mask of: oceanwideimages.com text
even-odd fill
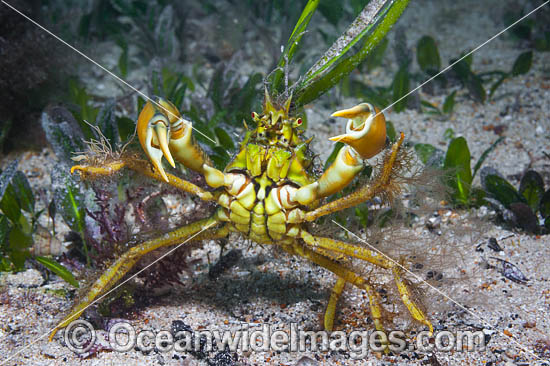
[[[166,330],[137,330],[128,322],[121,321],[115,324],[110,328],[106,337],[100,342],[107,342],[112,351],[125,352],[135,349],[145,352],[155,349],[160,352],[174,351],[180,353],[194,351],[207,352],[224,349],[234,352],[266,352],[270,351],[293,352],[317,352],[340,351],[348,352],[354,358],[363,358],[372,352],[383,352],[386,348],[397,354],[406,350],[427,352],[435,350],[444,352],[481,351],[485,350],[485,335],[483,331],[439,331],[432,335],[427,331],[418,332],[413,339],[408,339],[406,332],[398,331],[383,332],[379,331],[357,330],[347,333],[343,331],[313,331],[300,329],[298,324],[292,322],[289,328],[282,330],[277,326],[268,324],[249,326],[245,324],[239,330],[206,330],[173,332]],[[83,320],[77,320],[67,327],[64,334],[65,344],[75,352],[85,353],[98,341],[96,332],[90,324]]]

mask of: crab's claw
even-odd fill
[[[137,129],[139,140],[142,147],[153,164],[164,180],[168,182],[168,178],[162,166],[162,157],[164,156],[171,166],[176,167],[169,146],[171,131],[171,126],[175,125],[181,117],[175,106],[169,102],[159,98],[155,104],[147,102],[140,114],[138,118]]]
[[[204,175],[207,183],[212,187],[216,188],[224,184],[225,180],[224,174],[213,166],[208,157],[192,137],[193,126],[191,121],[184,119],[173,104],[159,97],[154,103],[148,101],[138,117],[137,128],[138,135],[142,147],[158,172],[166,182],[170,181],[162,165],[162,157],[164,156],[173,168],[175,167],[174,160],[180,162],[185,166]]]
[[[350,146],[360,155],[362,159],[367,159],[376,155],[385,147],[386,141],[386,125],[385,118],[378,108],[369,103],[362,103],[354,107],[348,109],[337,111],[332,114],[333,117],[339,117],[348,118],[345,134],[329,138],[333,141],[340,141]]]
[[[368,103],[362,103],[352,108],[335,112],[331,116],[348,118],[345,134],[330,138],[333,141],[340,141],[348,145],[340,150],[333,162],[316,182],[303,186],[296,191],[293,200],[303,205],[307,205],[317,199],[331,195],[345,188],[363,168],[362,160],[370,158],[376,155],[386,146],[386,128],[384,115],[377,108]]]

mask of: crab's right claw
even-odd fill
[[[140,143],[143,149],[153,164],[155,168],[166,182],[168,182],[168,178],[162,166],[162,157],[164,156],[172,167],[175,167],[175,163],[169,148],[170,132],[171,125],[181,118],[180,114],[174,105],[160,98],[154,105],[149,101],[145,105],[138,118],[137,131]]]
[[[173,104],[160,98],[153,102],[147,102],[138,118],[137,127],[138,136],[142,147],[158,172],[165,181],[170,181],[162,166],[162,156],[166,158],[172,167],[175,167],[174,160],[193,170],[203,174],[209,186],[216,188],[226,183],[224,173],[213,167],[208,157],[192,137],[192,122],[183,118]]]
[[[325,171],[318,181],[301,187],[297,190],[293,199],[303,205],[307,205],[319,198],[326,197],[339,191],[346,187],[363,168],[363,160],[368,159],[378,154],[386,146],[386,124],[384,114],[370,103],[362,103],[351,108],[334,112],[331,116],[348,118],[345,134],[329,138],[332,141],[341,142],[347,145],[340,149],[334,161]]]
[[[360,155],[362,159],[368,159],[378,154],[386,146],[386,122],[383,113],[377,108],[369,103],[362,103],[354,107],[348,109],[337,111],[332,114],[333,117],[339,117],[348,118],[348,122],[346,126],[346,134],[340,135],[329,139],[336,142],[340,141],[350,146]]]

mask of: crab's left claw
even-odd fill
[[[175,163],[169,148],[170,132],[170,127],[181,117],[174,105],[160,98],[154,106],[152,102],[147,102],[140,114],[138,118],[137,129],[139,140],[142,147],[153,164],[155,168],[161,175],[164,180],[168,183],[168,178],[162,166],[162,157],[164,156],[172,167],[175,167]]]
[[[386,125],[385,118],[378,108],[369,103],[362,103],[354,107],[347,109],[338,111],[332,114],[333,117],[341,117],[348,118],[345,134],[329,138],[333,141],[340,141],[350,146],[360,155],[362,159],[368,159],[378,154],[386,146]]]

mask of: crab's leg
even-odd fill
[[[111,175],[126,167],[127,163],[122,159],[118,159],[113,161],[107,162],[100,166],[88,165],[76,165],[72,166],[70,171],[71,173],[78,172],[81,177],[107,176]]]
[[[392,267],[392,269],[394,275],[394,279],[396,283],[398,290],[401,296],[401,299],[409,311],[412,317],[419,322],[429,327],[431,333],[433,334],[433,327],[430,321],[427,320],[425,313],[418,304],[416,304],[413,298],[411,291],[401,275],[401,268],[396,265]]]
[[[336,283],[332,290],[327,306],[325,313],[324,320],[324,326],[325,330],[329,331],[329,332],[333,330],[334,321],[336,312],[337,304],[342,293],[345,287],[346,281],[342,278],[338,278]]]
[[[221,238],[227,236],[229,232],[228,227],[212,228],[220,222],[214,215],[212,218],[200,220],[167,233],[159,237],[150,240],[131,248],[115,261],[94,283],[87,294],[72,308],[70,312],[56,327],[52,332],[50,336],[50,341],[52,340],[57,331],[67,326],[81,315],[88,306],[95,302],[97,298],[105,293],[110,289],[146,254],[156,249],[174,245],[186,240],[200,240]]]
[[[91,176],[106,176],[111,175],[125,167],[159,181],[166,182],[163,176],[156,171],[152,170],[149,163],[140,159],[135,159],[120,159],[106,163],[102,166],[76,165],[71,168],[71,173],[78,172],[84,177]],[[165,173],[168,184],[177,188],[182,191],[196,195],[203,200],[207,201],[214,200],[214,195],[190,182],[168,173]]]
[[[171,166],[175,168],[175,160],[183,164],[183,165],[204,175],[207,184],[212,187],[217,188],[225,184],[232,184],[226,181],[224,173],[213,167],[211,162],[206,154],[193,138],[192,133],[192,123],[182,117],[176,107],[168,101],[158,98],[153,104],[149,100],[140,113],[137,122],[137,134],[142,147],[153,166],[154,170],[145,162],[132,156],[123,156],[102,166],[95,166],[77,165],[72,167],[71,172],[77,171],[84,175],[110,175],[119,170],[126,167],[158,180],[163,181],[184,191],[195,194],[204,200],[212,200],[216,198],[212,194],[186,181],[166,173],[162,165],[162,160],[164,156]]]
[[[386,156],[383,167],[375,180],[371,183],[363,186],[346,196],[323,205],[311,211],[304,213],[303,218],[304,221],[313,221],[318,218],[347,208],[352,207],[369,200],[380,194],[386,193],[390,189],[394,189],[393,174],[397,156],[404,139],[404,135],[402,132],[399,139],[393,144],[391,150]]]
[[[384,328],[382,322],[382,310],[378,293],[373,288],[365,278],[359,276],[344,266],[333,260],[316,252],[316,251],[306,247],[295,241],[291,246],[283,246],[283,249],[292,254],[298,255],[309,260],[330,271],[336,275],[341,281],[350,283],[361,289],[365,290],[369,296],[369,306],[374,324],[377,330],[384,332]]]
[[[358,288],[366,290],[369,294],[374,293],[371,286],[366,279],[362,278],[344,266],[329,258],[320,254],[315,251],[295,242],[291,247],[287,246],[282,246],[285,250],[292,254],[298,255],[307,259],[332,272],[339,277],[339,280],[350,283],[358,287]],[[373,319],[377,330],[383,330],[379,300],[373,299],[371,302],[371,311],[375,308],[373,315]]]
[[[391,263],[377,253],[368,249],[360,247],[344,242],[324,237],[320,237],[314,236],[304,230],[300,230],[300,236],[309,247],[316,252],[330,258],[336,259],[334,254],[346,255],[360,259],[371,263],[383,268],[391,268]],[[325,314],[324,321],[325,330],[332,331],[337,303],[342,292],[345,286],[346,281],[339,277],[332,291]]]
[[[419,305],[415,303],[411,292],[405,281],[401,275],[401,267],[396,263],[384,258],[379,254],[371,250],[347,243],[327,238],[319,237],[314,236],[301,229],[300,236],[306,245],[314,251],[318,252],[317,248],[331,251],[366,261],[383,268],[392,269],[397,288],[403,302],[409,311],[413,319],[427,326],[433,332],[432,324],[428,321],[425,313]]]
[[[332,331],[336,312],[337,304],[342,293],[345,287],[346,282],[343,278],[338,278],[336,283],[332,290],[327,306],[325,313],[324,320],[324,328],[328,331]],[[316,245],[310,248],[322,255],[331,259],[339,262],[346,261],[348,257],[347,257],[341,253],[339,253],[327,249],[327,246]]]
[[[380,267],[388,269],[392,267],[392,263],[377,252],[361,247],[341,241],[324,237],[314,236],[304,230],[301,230],[299,235],[304,241],[307,246],[316,251],[319,252],[318,248],[350,256],[351,257],[366,261]]]
[[[316,252],[329,257],[334,257],[334,253],[346,255],[366,261],[383,268],[391,268],[391,263],[377,253],[368,249],[360,247],[344,242],[324,237],[314,236],[304,230],[300,230],[300,236],[306,245]],[[346,281],[339,277],[332,291],[325,313],[324,322],[324,326],[327,331],[332,331],[335,317],[337,303],[344,289]],[[377,311],[376,305],[374,311]],[[372,296],[378,296],[376,294]],[[377,301],[375,298],[373,301]]]

